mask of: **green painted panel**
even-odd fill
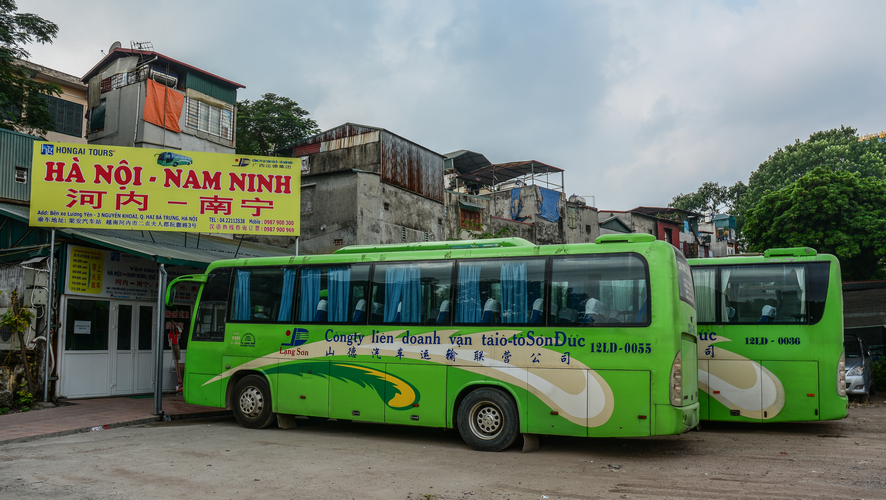
[[[387,394],[385,375],[383,371],[385,367],[384,363],[366,363],[330,362],[329,403],[329,417],[341,419],[360,421],[383,422],[385,402],[382,398]]]
[[[603,425],[588,428],[588,437],[602,437],[649,436],[652,418],[650,378],[650,371],[641,371],[600,370],[596,373],[601,376],[611,388],[615,396],[611,417]]]
[[[703,388],[708,388],[709,378],[709,360],[700,360],[698,362],[698,400],[700,407],[699,418],[702,420],[710,420],[709,410],[711,402],[711,399],[708,393]]]
[[[194,72],[188,72],[185,76],[184,88],[193,89],[202,93],[221,100],[232,105],[236,105],[236,88],[220,81]]]
[[[277,388],[275,392],[276,412],[286,414],[327,417],[329,413],[329,363],[325,361],[312,361],[310,362],[298,362],[283,364],[279,366],[277,374]]]
[[[384,421],[390,423],[442,427],[446,426],[446,399],[440,396],[446,393],[446,367],[441,365],[425,364],[397,364],[387,363],[386,368],[387,380],[393,383],[386,385]]]
[[[713,359],[708,361],[710,386],[708,386],[709,404],[708,412],[710,420],[719,421],[762,422],[762,389],[763,385],[759,378],[761,374],[758,361],[734,359]],[[716,384],[715,381],[724,381]]]
[[[538,434],[549,434],[587,437],[588,432],[586,426],[587,418],[581,418],[571,417],[575,422],[569,420],[570,417],[563,412],[553,410],[545,400],[555,397],[562,403],[570,402],[569,407],[574,408],[577,412],[582,411],[586,412],[588,405],[588,391],[584,390],[585,386],[574,384],[563,384],[573,388],[573,393],[565,393],[553,384],[547,387],[547,394],[530,395],[528,399],[527,421],[527,432]],[[551,381],[563,380],[564,377],[573,377],[575,372],[583,374],[587,384],[587,370],[559,369],[533,369],[531,372],[532,376]]]
[[[818,414],[820,397],[818,362],[814,361],[763,361],[762,365],[776,376],[783,383],[784,400],[792,403],[773,415],[771,411],[763,417],[765,422],[774,422],[819,420]]]
[[[191,404],[218,407],[225,407],[222,395],[224,382],[222,381],[217,381],[205,386],[203,385],[217,375],[208,374],[189,373],[184,384],[184,398]]]

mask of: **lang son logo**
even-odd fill
[[[286,346],[293,347],[300,346],[306,343],[309,337],[309,333],[307,329],[299,328],[295,328],[291,333],[291,340],[286,343],[282,343],[281,346]],[[287,330],[286,334],[289,336],[291,332]]]
[[[54,146],[51,144],[45,144],[41,145],[41,155],[54,155]]]
[[[235,157],[235,164],[232,166],[239,167],[243,167],[247,166],[250,162],[251,161],[247,158],[243,158],[237,159]]]

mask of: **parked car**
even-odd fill
[[[875,395],[874,378],[874,363],[871,353],[863,339],[853,335],[844,335],[844,342],[846,379],[846,393],[852,395]]]

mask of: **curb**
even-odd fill
[[[48,438],[59,437],[89,432],[94,432],[124,427],[181,420],[226,416],[232,415],[231,411],[222,410],[198,413],[167,415],[160,415],[151,417],[96,426],[78,428],[15,438],[0,441],[0,446],[26,442]]]

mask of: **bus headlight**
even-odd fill
[[[838,395],[842,397],[846,395],[846,387],[845,356],[845,352],[846,351],[842,352],[838,362],[837,371],[837,387]]]
[[[669,391],[670,401],[673,406],[683,406],[682,374],[682,351],[679,350],[673,362],[670,374]]]

